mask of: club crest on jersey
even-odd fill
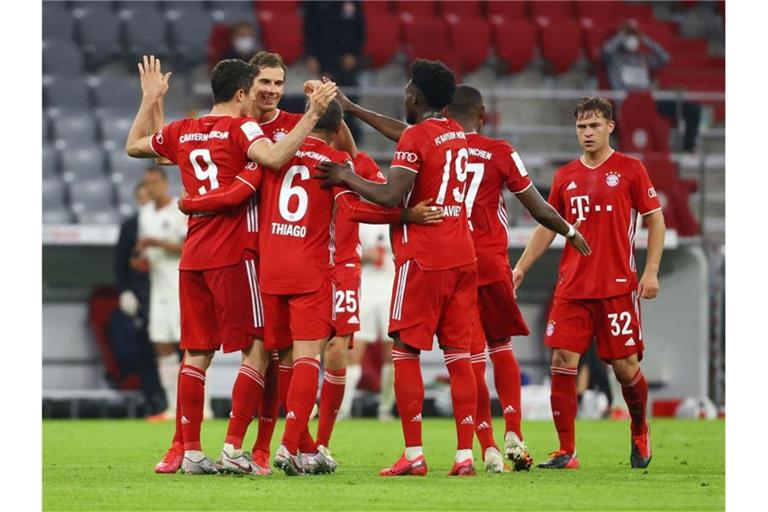
[[[283,138],[285,137],[287,133],[285,129],[279,128],[281,129],[278,129],[274,132],[272,137],[274,142],[278,142]]]
[[[620,174],[616,171],[610,171],[606,173],[606,184],[611,187],[616,187],[619,183]]]
[[[163,139],[162,130],[156,133],[156,142],[161,145],[163,144]]]
[[[552,336],[555,330],[555,326],[556,322],[552,321],[551,321],[547,323],[546,331],[546,335],[548,336]]]

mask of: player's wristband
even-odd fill
[[[576,231],[576,230],[572,224],[569,224],[569,228],[567,233],[565,234],[565,238],[568,239],[572,238],[575,235]]]

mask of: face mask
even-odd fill
[[[233,40],[233,47],[238,54],[244,55],[253,53],[256,45],[255,39],[252,37],[247,36],[243,37],[239,37]]]
[[[633,35],[625,37],[624,42],[624,46],[627,51],[634,52],[638,50],[639,46],[639,38]]]

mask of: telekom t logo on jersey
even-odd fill
[[[613,205],[603,205],[605,206],[597,205],[590,206],[590,200],[588,195],[582,195],[580,196],[574,196],[570,197],[571,211],[572,214],[577,215],[576,221],[582,221],[586,220],[586,214],[590,212],[591,208],[595,212],[599,212],[603,211],[609,212],[613,212]]]

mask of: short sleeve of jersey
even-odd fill
[[[247,157],[248,152],[253,143],[263,139],[268,140],[258,123],[253,118],[248,117],[237,120],[232,126],[231,132],[232,140],[239,153]]]
[[[508,188],[512,193],[517,194],[522,192],[531,186],[532,182],[528,174],[522,159],[517,151],[510,144],[504,144],[495,149],[495,157],[501,162],[502,170],[506,175],[506,183]]]
[[[166,158],[174,163],[177,163],[178,137],[178,129],[183,120],[179,120],[171,123],[165,126],[158,132],[151,136],[150,143],[152,150],[159,156]]]
[[[367,154],[363,152],[359,152],[353,161],[355,169],[355,173],[364,179],[378,183],[385,183],[386,179],[375,161]]]
[[[561,216],[565,217],[565,214],[560,193],[560,182],[558,174],[555,175],[549,194],[548,201],[552,206]]]
[[[632,204],[634,209],[644,216],[657,210],[661,209],[661,205],[654,187],[650,179],[647,171],[644,165],[638,161],[636,175],[633,180],[631,192],[632,196]]]
[[[255,189],[260,188],[263,177],[263,172],[256,162],[248,162],[243,170],[236,178],[246,183]]]
[[[412,172],[418,173],[423,162],[420,148],[422,147],[420,133],[415,127],[410,127],[403,132],[397,146],[391,163],[391,167],[398,167],[406,169]]]

